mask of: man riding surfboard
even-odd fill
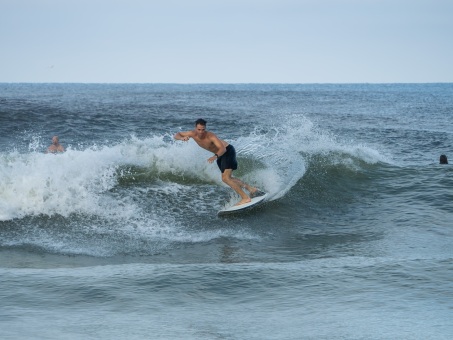
[[[236,205],[240,205],[251,202],[251,198],[260,192],[258,189],[232,176],[232,172],[237,169],[238,165],[236,158],[236,153],[234,147],[225,141],[220,139],[213,133],[209,131],[206,131],[206,121],[203,119],[199,119],[195,122],[195,126],[194,130],[176,133],[173,137],[177,140],[187,141],[191,138],[202,148],[213,153],[214,155],[207,159],[210,164],[216,161],[219,168],[222,174],[222,181],[231,187],[234,191],[240,195],[241,199]],[[242,188],[244,188],[250,193],[248,195]]]

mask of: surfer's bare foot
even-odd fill
[[[249,198],[247,199],[243,199],[234,205],[237,206],[244,204],[252,202],[251,201],[251,199]]]
[[[250,191],[250,197],[252,198],[262,196],[266,193],[257,188],[252,188],[254,189]]]

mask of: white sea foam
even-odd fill
[[[131,199],[116,196],[110,193],[117,185],[127,166],[141,167],[153,172],[157,176],[169,174],[182,178],[190,178],[206,183],[223,186],[219,172],[215,163],[208,164],[209,153],[198,147],[193,140],[186,143],[172,141],[169,135],[157,135],[142,139],[131,137],[116,145],[92,146],[83,150],[75,150],[70,148],[64,153],[56,155],[37,152],[35,145],[40,139],[34,136],[30,153],[21,154],[16,151],[0,154],[0,221],[32,215],[61,215],[67,217],[73,213],[101,216],[107,218],[126,218],[140,215],[142,207]],[[342,141],[323,131],[302,115],[288,117],[277,126],[256,128],[250,135],[241,137],[236,140],[229,140],[236,148],[240,163],[241,179],[270,193],[271,200],[283,197],[303,176],[306,170],[306,158],[315,155],[325,155],[336,161],[347,163],[348,157],[339,156],[345,154],[370,163],[386,160],[384,156],[370,147]],[[171,190],[182,190],[174,186]],[[210,204],[210,198],[205,203]]]
[[[105,158],[101,159],[94,150],[87,150],[83,152],[77,151],[69,151],[60,155],[34,153],[28,154],[15,154],[3,155],[0,159],[1,178],[0,183],[0,219],[6,219],[20,217],[27,215],[44,214],[48,215],[57,214],[67,216],[72,212],[92,212],[94,207],[99,203],[98,193],[108,190],[115,185],[115,179],[113,175],[115,169]]]

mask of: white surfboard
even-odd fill
[[[218,216],[222,216],[235,213],[239,213],[257,206],[264,202],[268,196],[267,192],[265,194],[251,199],[251,202],[239,205],[236,205],[226,208],[223,209],[218,212]]]

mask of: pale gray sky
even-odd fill
[[[180,83],[324,83],[453,82],[453,0],[0,0],[0,82],[13,82]]]

